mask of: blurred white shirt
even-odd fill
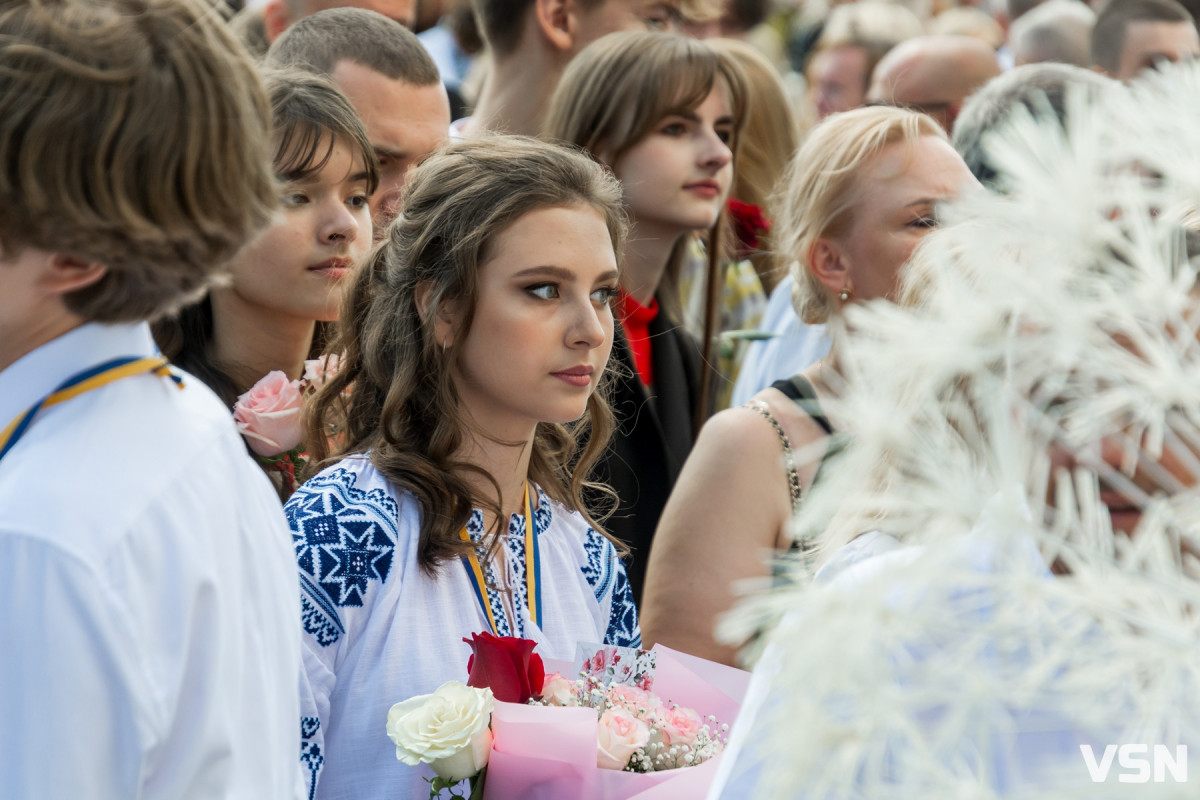
[[[282,798],[298,793],[300,634],[295,618],[300,596],[287,525],[268,479],[248,455],[225,407],[198,379],[186,379],[182,391],[171,381],[148,372],[114,382],[44,410],[0,464],[0,766],[5,796],[28,798],[163,798]],[[148,326],[90,324],[40,347],[0,373],[0,426],[7,423],[71,375],[114,358],[155,354]]]

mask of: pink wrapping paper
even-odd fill
[[[497,702],[492,718],[493,739],[483,800],[663,800],[704,796],[719,764],[720,756],[699,766],[646,774],[631,773],[597,768],[597,715],[593,709],[532,706]],[[653,691],[664,700],[694,709],[703,716],[715,715],[719,723],[732,724],[749,682],[749,673],[656,646],[657,662]],[[557,670],[570,678],[571,665],[547,660],[547,672]]]

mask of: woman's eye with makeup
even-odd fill
[[[673,137],[685,135],[687,132],[687,126],[681,122],[670,122],[663,125],[660,129],[660,134]]]
[[[599,304],[608,304],[617,297],[619,291],[616,286],[606,286],[598,288],[592,292],[591,297],[593,302]]]
[[[284,193],[282,201],[285,206],[292,207],[302,205],[308,201],[308,197],[305,193],[297,191],[289,191]]]
[[[732,142],[733,136],[732,129],[724,128],[719,128],[715,130],[717,136],[724,144],[728,145]]]
[[[526,288],[526,292],[537,298],[545,300],[555,299],[559,296],[557,284],[548,283],[546,284],[537,284]]]

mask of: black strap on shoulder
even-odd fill
[[[788,379],[776,381],[771,386],[782,393],[798,405],[828,434],[832,435],[834,431],[827,417],[821,408],[814,389],[809,381],[801,375],[797,374]]]

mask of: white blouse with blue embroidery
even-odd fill
[[[302,485],[285,506],[300,570],[305,676],[302,682],[301,759],[310,798],[403,798],[428,796],[428,767],[411,768],[398,761],[385,729],[388,710],[396,702],[433,691],[448,679],[466,680],[470,647],[461,639],[490,628],[463,563],[447,562],[432,579],[417,564],[420,507],[411,495],[389,483],[365,456],[347,458]],[[513,592],[512,603],[492,602],[499,634],[533,639],[541,656],[571,661],[579,641],[637,647],[641,642],[636,611],[624,568],[612,544],[589,526],[582,516],[554,501],[538,488],[534,524],[541,564],[542,621],[533,624],[525,597],[524,517],[511,516],[502,564]],[[482,537],[482,514],[476,509],[467,527],[476,542]]]

